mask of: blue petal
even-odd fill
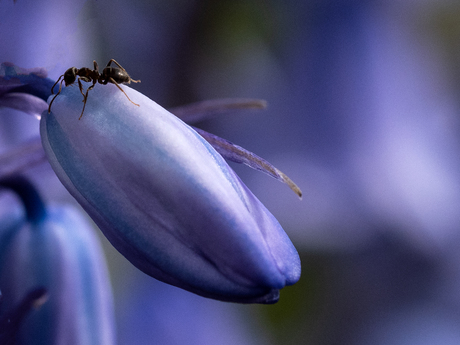
[[[19,333],[20,344],[114,344],[114,322],[110,287],[102,253],[88,223],[73,209],[60,207],[48,209],[45,214],[27,211],[27,216],[17,213],[1,219],[0,226],[0,287],[5,297],[2,304],[3,310],[12,310],[31,291],[39,287],[46,288],[49,298],[39,310],[33,311],[25,319]]]
[[[47,107],[46,101],[51,93],[51,88],[54,83],[51,79],[47,78],[47,73],[45,69],[40,68],[28,69],[24,69],[14,65],[15,64],[5,62],[0,65],[0,107],[7,107],[15,109],[34,115],[38,117]]]
[[[97,85],[90,93],[83,118],[78,121],[82,107],[82,95],[77,87],[65,87],[53,104],[51,114],[43,113],[41,123],[42,141],[50,163],[62,182],[93,219],[109,240],[127,259],[144,272],[158,279],[204,296],[228,301],[249,302],[273,302],[278,299],[278,289],[299,280],[300,262],[297,252],[277,221],[244,185],[215,150],[189,126],[145,96],[127,87],[123,87],[132,101],[141,105],[136,107],[113,85]]]
[[[54,83],[55,82],[47,77],[47,71],[43,68],[37,68],[27,69],[21,68],[11,63],[5,62],[0,64],[0,96],[6,93],[12,92],[29,94],[46,101],[51,93],[51,88]]]

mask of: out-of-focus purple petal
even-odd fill
[[[7,107],[15,109],[35,116],[39,119],[41,114],[44,110],[48,108],[47,103],[43,100],[37,97],[24,93],[8,93],[0,96],[0,107]]]
[[[266,101],[257,99],[231,99],[219,99],[202,101],[173,108],[168,110],[186,123],[195,123],[209,118],[218,115],[226,114],[240,110],[256,109],[255,110],[265,109],[267,105]]]
[[[3,62],[0,66],[0,96],[6,93],[24,93],[38,97],[45,101],[51,93],[51,88],[54,83],[55,82],[47,77],[47,71],[43,68],[37,68],[25,69],[8,62]]]
[[[6,107],[18,110],[33,115],[40,119],[40,115],[47,107],[46,101],[51,93],[51,88],[54,83],[51,79],[47,78],[47,74],[46,70],[42,68],[24,69],[17,66],[11,63],[2,63],[0,66],[0,107]]]
[[[207,297],[230,301],[270,303],[278,300],[278,289],[298,281],[300,274],[300,262],[297,252],[277,221],[244,185],[215,150],[189,126],[145,96],[127,87],[123,87],[129,97],[141,107],[136,107],[113,85],[97,85],[89,94],[85,112],[81,120],[82,96],[78,88],[66,87],[53,103],[52,113],[42,113],[41,128],[42,141],[50,163],[61,181],[88,213],[115,247],[136,266],[155,278]]]

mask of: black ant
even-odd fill
[[[137,83],[141,80],[133,80],[122,66],[115,60],[111,59],[101,73],[99,73],[97,62],[94,59],[94,70],[85,67],[78,69],[74,67],[69,68],[63,75],[61,75],[51,89],[52,94],[54,94],[53,88],[61,81],[59,88],[59,90],[49,104],[48,113],[50,113],[52,103],[60,93],[62,88],[62,83],[64,82],[66,87],[73,84],[77,79],[80,91],[84,98],[83,100],[84,104],[82,112],[79,118],[81,120],[86,104],[89,90],[93,89],[97,82],[104,85],[108,84],[109,82],[115,84],[118,88],[128,99],[132,103],[137,106],[139,106],[139,104],[134,103],[118,84],[129,84],[132,82]],[[88,82],[92,82],[92,85],[87,88],[86,93],[83,93],[83,87],[81,81]],[[119,68],[110,66],[112,62],[116,64]]]

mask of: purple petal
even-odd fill
[[[47,78],[47,74],[46,70],[42,68],[24,69],[10,63],[5,62],[0,65],[0,107],[6,107],[16,109],[35,116],[40,119],[40,115],[47,107],[46,100],[51,93],[51,87],[54,83],[51,79]]]
[[[302,197],[302,193],[300,189],[290,178],[267,161],[247,150],[226,140],[215,135],[200,129],[194,128],[208,143],[212,145],[214,149],[226,159],[238,163],[244,164],[256,170],[263,172],[280,181],[287,184],[301,199]]]
[[[168,110],[186,123],[194,123],[219,115],[233,113],[238,110],[261,109],[265,109],[267,105],[266,101],[257,99],[224,99],[208,100],[173,108]]]
[[[0,107],[7,107],[15,109],[33,115],[39,119],[42,112],[48,108],[48,104],[43,100],[35,96],[29,94],[23,93],[8,93],[0,96]]]

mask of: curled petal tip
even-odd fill
[[[301,189],[285,174],[277,169],[278,174],[280,175],[284,183],[286,183],[292,191],[294,191],[298,196],[301,201],[302,199],[302,194],[303,196]]]
[[[288,185],[291,190],[294,191],[302,200],[302,192],[298,186],[285,174],[264,159],[245,149],[227,140],[205,131],[197,128],[194,128],[215,150],[225,158],[236,163],[244,164],[256,170],[263,172],[280,181]]]

